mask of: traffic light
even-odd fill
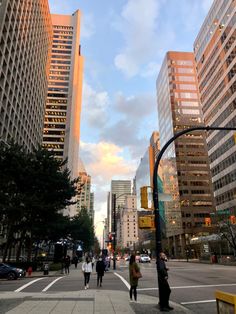
[[[235,215],[231,215],[230,218],[230,223],[232,224],[236,224],[236,219]]]
[[[211,227],[211,218],[207,217],[209,218],[205,218],[205,226],[207,227]]]
[[[141,200],[141,208],[147,209],[149,208],[148,205],[148,190],[147,192],[148,187],[146,186],[144,186],[140,188]]]

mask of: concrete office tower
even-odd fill
[[[52,31],[51,18],[48,4],[48,0],[30,0],[26,1],[12,0],[1,0],[0,3],[0,140],[6,142],[12,140],[22,145],[29,151],[41,145],[43,129],[45,106],[45,100],[47,92],[47,84]]]
[[[214,210],[213,196],[210,171],[205,138],[205,132],[195,132],[182,136],[171,145],[164,155],[162,164],[163,182],[163,186],[164,192],[172,196],[171,201],[165,202],[165,212],[167,236],[169,240],[169,248],[170,254],[177,256],[184,255],[185,245],[189,243],[192,236],[200,235],[203,233],[209,233],[211,228],[206,227],[206,220]],[[194,58],[194,54],[189,52],[168,52],[162,65],[157,81],[157,95],[158,111],[160,131],[160,144],[161,148],[176,133],[192,126],[198,126],[203,125],[203,120],[199,98]]]
[[[90,195],[90,204],[89,211],[89,215],[92,220],[93,225],[94,223],[94,192],[91,192]]]
[[[236,1],[230,1],[216,0],[213,4],[203,24],[194,44],[194,49],[197,66],[197,73],[199,84],[200,97],[205,124],[211,126],[232,127],[236,127],[236,33],[235,29],[236,25]],[[209,154],[213,185],[214,194],[216,202],[217,214],[236,214],[236,147],[233,135],[233,131],[214,131],[208,133],[207,142]]]
[[[111,232],[112,228],[112,224],[111,209],[111,192],[108,192],[107,195],[107,227],[108,233]],[[107,235],[108,237],[108,234]]]
[[[88,213],[90,216],[90,218],[93,218],[91,214],[90,208],[91,206],[91,198],[90,200],[91,192],[91,176],[87,174],[83,163],[81,159],[79,159],[79,166],[78,181],[77,186],[78,184],[78,194],[76,197],[76,201],[77,213],[79,213],[82,208],[86,208]]]
[[[50,73],[48,85],[48,95],[46,105],[46,109],[43,140],[43,146],[49,150],[53,150],[56,157],[63,160],[68,159],[67,166],[71,172],[71,178],[77,177],[78,173],[78,162],[80,131],[80,120],[81,106],[82,88],[83,66],[83,58],[80,53],[80,11],[76,11],[72,16],[60,15],[52,15],[53,33],[53,40],[52,53],[50,67]]]
[[[116,207],[118,210],[119,206],[121,208],[125,203],[126,196],[131,194],[131,180],[112,180],[111,183],[111,195],[114,194],[116,194]]]
[[[124,248],[129,248],[133,250],[135,250],[135,246],[139,239],[138,234],[138,217],[137,212],[136,195],[128,195],[130,196],[126,196],[125,203],[125,205],[121,208],[120,215],[118,222],[117,235],[118,235],[117,242],[117,244]]]

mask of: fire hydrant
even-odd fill
[[[30,265],[27,271],[28,272],[28,276],[31,276],[32,272],[32,267]]]

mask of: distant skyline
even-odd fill
[[[97,236],[102,236],[102,223],[97,223],[106,217],[106,197],[110,187],[112,179],[125,179],[132,180],[140,160],[148,146],[152,132],[158,129],[156,102],[156,79],[166,51],[193,51],[193,43],[208,12],[213,0],[118,0],[114,1],[102,0],[98,1],[92,0],[69,0],[65,3],[58,0],[49,0],[51,13],[62,14],[72,14],[78,9],[82,11],[81,50],[85,60],[81,125],[81,134],[80,155],[91,178],[95,195],[94,205],[95,213],[95,226],[97,224]]]

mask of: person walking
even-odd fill
[[[104,276],[105,266],[104,262],[103,261],[102,257],[99,257],[99,259],[96,264],[97,280],[97,288],[100,284],[100,287],[102,287],[102,277]]]
[[[75,254],[73,258],[73,262],[75,266],[76,270],[77,269],[78,261],[78,256]]]
[[[134,300],[137,301],[137,291],[138,281],[142,276],[140,272],[139,266],[138,265],[135,260],[135,256],[133,253],[130,258],[129,265],[129,271],[130,285],[130,289],[129,293],[130,297],[130,302],[134,301],[133,300],[132,298],[134,294]]]
[[[86,257],[85,263],[84,261],[82,265],[82,269],[84,276],[84,283],[85,289],[88,289],[89,287],[90,274],[92,273],[92,264],[89,258],[90,257]]]
[[[168,281],[168,270],[169,270],[166,266],[165,262],[167,258],[166,257],[165,253],[161,252],[159,256],[159,261],[158,274],[159,294],[159,305],[160,311],[167,312],[168,312],[174,308],[169,305],[169,299],[171,291]]]
[[[65,258],[64,264],[65,270],[65,274],[69,274],[70,261],[70,257],[68,254]]]

